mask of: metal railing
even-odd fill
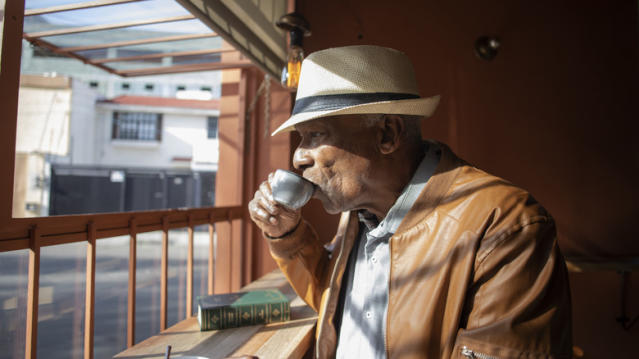
[[[242,208],[238,207],[220,207],[139,212],[128,212],[105,214],[13,219],[12,230],[0,232],[0,252],[4,252],[29,249],[25,358],[35,358],[37,346],[40,264],[40,251],[41,247],[87,241],[86,258],[85,314],[84,339],[84,359],[93,359],[96,255],[96,240],[125,235],[130,235],[129,248],[127,327],[127,348],[135,344],[136,255],[137,245],[137,234],[162,230],[160,330],[167,329],[167,300],[169,229],[187,228],[188,234],[186,286],[186,318],[191,317],[193,312],[193,266],[194,226],[209,225],[208,273],[208,293],[212,295],[214,284],[214,249],[215,223],[228,222],[230,231],[229,236],[233,237],[232,221],[242,219]]]

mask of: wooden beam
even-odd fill
[[[90,222],[88,225],[87,232],[88,241],[87,246],[86,268],[85,301],[85,316],[84,339],[84,359],[93,359],[94,355],[93,349],[94,339],[94,314],[95,310],[94,306],[95,300],[95,273],[96,251],[96,228],[94,222]]]
[[[239,220],[242,216],[242,208],[238,206],[216,207],[185,209],[175,209],[156,211],[146,211],[83,215],[74,215],[28,218],[15,218],[7,225],[0,227],[0,252],[28,249],[31,228],[36,224],[40,229],[40,247],[86,241],[86,227],[89,221],[96,222],[97,239],[106,238],[122,235],[130,235],[130,219],[135,217],[137,221],[137,233],[141,233],[162,230],[163,217],[167,216],[171,219],[168,223],[169,229],[184,228],[188,226],[188,215],[192,215],[193,225],[207,224],[211,222],[227,221],[229,217]]]
[[[26,322],[25,354],[25,358],[36,359],[37,345],[38,308],[39,302],[39,285],[40,263],[40,247],[39,243],[40,235],[37,225],[31,229],[31,235],[29,246],[28,283],[27,309]]]
[[[161,266],[161,287],[160,330],[162,331],[167,328],[167,307],[168,285],[168,217],[164,217],[162,225],[162,243]]]
[[[197,64],[181,65],[162,67],[145,68],[141,69],[123,70],[116,71],[116,74],[126,77],[142,76],[177,73],[204,71],[211,71],[227,69],[236,69],[250,67],[254,65],[248,61],[238,61],[236,62],[221,62]]]
[[[193,299],[193,265],[194,257],[193,259],[194,243],[194,233],[193,222],[189,216],[188,236],[187,255],[187,267],[186,300],[186,313],[185,318],[190,318],[193,314],[193,305],[192,307]]]
[[[128,3],[142,1],[140,0],[97,0],[95,1],[90,1],[79,3],[63,5],[49,7],[36,9],[29,9],[25,10],[24,16],[30,16],[46,14],[83,9]]]
[[[39,38],[29,38],[28,41],[35,45],[49,50],[55,53],[57,53],[73,58],[77,59],[85,63],[90,63],[95,66],[105,71],[110,73],[115,74],[115,71],[111,68],[100,64],[92,63],[89,59],[75,53],[69,52],[62,52],[59,48],[47,41],[43,40]]]
[[[136,275],[137,253],[137,222],[134,217],[130,222],[129,262],[128,292],[127,321],[127,347],[129,348],[135,345],[135,336],[136,290]]]
[[[76,52],[109,48],[139,45],[155,43],[168,42],[180,41],[196,39],[218,37],[216,33],[211,32],[211,33],[200,34],[180,35],[160,37],[147,39],[143,39],[123,41],[91,45],[68,47],[64,47],[58,48],[60,53],[71,52]]]
[[[3,28],[2,35],[3,39],[0,45],[2,49],[0,59],[0,108],[2,108],[2,119],[0,123],[0,161],[5,169],[4,175],[0,177],[0,229],[6,229],[12,221],[12,213],[14,182],[14,175],[17,123],[19,85],[20,81],[20,70],[22,43],[24,1],[3,1],[4,5],[4,21],[0,24]],[[25,238],[27,238],[30,225],[25,227]]]
[[[243,136],[244,150],[242,156],[242,169],[240,195],[240,203],[248,203],[249,198],[257,187],[258,183],[256,179],[259,166],[258,159],[261,141],[260,135],[263,131],[260,125],[260,116],[265,111],[240,110],[242,122],[241,129]],[[242,70],[241,77],[246,89],[245,96],[246,103],[250,103],[249,108],[267,108],[269,113],[271,112],[270,103],[270,79],[269,75],[262,76],[257,69]],[[253,261],[252,230],[253,224],[249,217],[247,208],[245,205],[245,219],[241,225],[241,241],[242,247],[239,251],[243,260],[241,284],[245,285],[249,283],[252,272]],[[263,89],[264,97],[258,89]]]
[[[238,50],[232,49],[209,49],[205,50],[196,50],[190,51],[172,52],[152,54],[134,56],[124,57],[111,58],[93,59],[90,60],[92,64],[97,64],[113,62],[120,62],[142,60],[168,57],[187,56],[224,53],[227,52],[233,52]]]
[[[43,31],[23,34],[26,39],[31,39],[43,37],[64,35],[96,31],[109,30],[129,27],[147,25],[188,20],[196,19],[193,15],[183,15],[171,17],[143,20],[131,21],[111,24],[95,25],[76,27]]]
[[[215,258],[215,232],[214,221],[212,217],[210,217],[208,226],[209,232],[209,243],[208,252],[209,250],[208,259],[208,269],[207,274],[208,276],[207,280],[208,284],[208,294],[211,295],[214,293],[214,274],[215,262],[214,264]]]

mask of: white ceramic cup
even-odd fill
[[[270,182],[274,200],[280,204],[292,209],[298,209],[305,205],[309,201],[313,194],[316,186],[311,182],[296,174],[290,171],[278,169],[275,172]]]

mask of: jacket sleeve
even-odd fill
[[[566,267],[557,245],[554,223],[550,217],[540,216],[516,225],[482,243],[477,253],[473,278],[469,288],[464,313],[453,351],[453,358],[481,357],[512,358],[570,358],[572,351],[571,316],[570,297]]]
[[[297,228],[291,233],[280,238],[272,239],[265,237],[272,256],[297,294],[310,306],[317,312],[319,308],[322,294],[328,285],[328,271],[329,253],[320,242],[317,233],[303,218]]]

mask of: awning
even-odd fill
[[[123,77],[226,69],[250,66],[251,62],[271,74],[277,76],[285,61],[285,34],[274,25],[272,20],[285,12],[285,0],[266,1],[270,5],[258,7],[251,1],[241,1],[242,5],[214,0],[197,1],[177,0],[99,0],[80,2],[76,0],[26,0],[23,38],[44,50],[71,57]],[[246,55],[235,61],[223,61],[222,53],[239,51]],[[224,45],[223,38],[235,47]]]
[[[278,79],[287,60],[286,33],[275,26],[275,22],[283,15],[287,13],[287,0],[247,1],[228,0],[176,0],[204,23],[216,32],[257,65],[265,72]]]

